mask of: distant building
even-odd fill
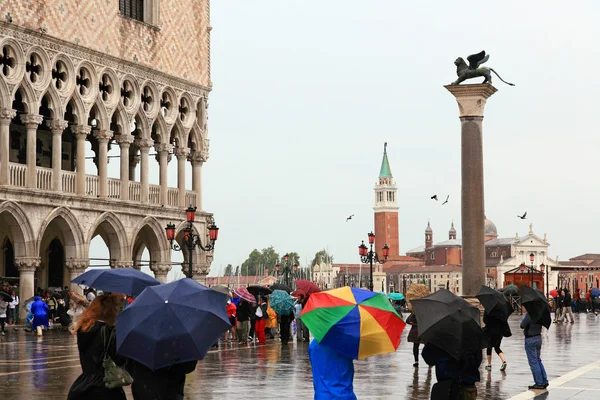
[[[559,261],[559,265],[557,269],[557,285],[551,285],[552,290],[556,287],[563,288],[567,288],[574,292],[576,288],[585,291],[594,287],[600,289],[600,254],[588,253],[571,258],[567,261]]]
[[[322,289],[326,289],[334,287],[337,276],[339,272],[339,267],[335,265],[330,262],[323,261],[319,258],[317,263],[313,266],[312,270],[313,278],[313,282],[318,285]]]
[[[273,276],[225,276],[221,277],[205,277],[206,281],[205,285],[209,287],[213,287],[219,285],[226,286],[230,288],[231,290],[243,287],[247,287],[252,285],[269,286],[273,284],[277,281],[277,278]]]

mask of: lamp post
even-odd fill
[[[219,229],[215,224],[213,219],[211,216],[208,222],[210,224],[208,228],[209,234],[209,242],[206,246],[202,245],[199,235],[193,233],[193,224],[195,220],[196,208],[190,205],[186,210],[187,226],[183,229],[184,235],[183,245],[179,246],[175,241],[175,234],[176,224],[168,223],[165,229],[167,238],[169,241],[172,249],[176,251],[183,251],[184,246],[188,251],[188,271],[186,275],[189,279],[193,278],[193,270],[192,266],[193,250],[197,247],[206,252],[213,250],[218,236]]]
[[[382,249],[384,261],[380,261],[377,253],[373,251],[373,245],[375,242],[375,234],[372,232],[368,233],[369,248],[364,244],[364,240],[359,247],[359,254],[361,258],[362,263],[370,263],[370,270],[369,289],[373,292],[373,263],[376,262],[383,265],[389,254],[389,247],[386,243]]]
[[[548,273],[544,270],[546,270],[546,266],[543,262],[541,265],[540,263],[540,271],[543,273],[545,273],[546,279],[546,285],[545,283],[546,289],[546,297],[548,298],[549,293],[548,286]]]
[[[535,271],[534,265],[534,261],[535,257],[533,253],[531,253],[529,257],[530,257],[531,268],[530,273],[531,271],[531,286],[533,289],[534,285],[534,269]]]
[[[284,265],[282,273],[284,279],[284,283],[288,286],[290,286],[290,274],[294,278],[298,269],[298,265],[297,262],[293,261],[288,262],[289,258],[289,254],[286,253],[283,257]],[[276,274],[279,279],[279,273],[281,269],[279,261],[275,266]],[[292,264],[294,265],[289,265]]]

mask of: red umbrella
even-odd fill
[[[296,298],[301,296],[306,297],[306,293],[302,290],[299,289],[294,291],[291,294],[292,297],[296,297]]]
[[[319,287],[315,284],[307,280],[296,280],[295,283],[297,287],[301,290],[306,293],[307,296],[310,296],[310,294],[319,292],[321,291]]]
[[[234,292],[239,298],[247,301],[252,303],[256,303],[256,300],[254,296],[245,288],[239,288],[234,290]]]
[[[549,295],[554,298],[560,297],[559,296],[558,291],[556,290],[550,290]]]

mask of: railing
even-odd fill
[[[161,204],[160,193],[162,188],[158,185],[149,185],[149,203],[152,204],[157,204],[157,205]]]
[[[130,182],[129,191],[129,200],[136,201],[141,201],[141,183],[139,182]]]
[[[169,206],[177,207],[179,206],[178,201],[178,196],[179,190],[176,188],[169,188],[167,192],[168,207]]]
[[[40,167],[37,167],[36,171],[37,185],[37,189],[48,190],[52,190],[52,177],[53,173],[52,169]]]
[[[98,176],[88,175],[86,175],[85,184],[85,194],[89,196],[98,197],[99,193],[99,180]]]
[[[76,183],[76,172],[66,171],[62,170],[62,186],[63,192],[70,193],[75,193]]]
[[[27,169],[26,165],[22,164],[13,163],[9,163],[9,179],[10,185],[15,186],[19,186],[24,187],[26,180],[26,173]]]
[[[186,206],[191,205],[194,207],[196,206],[196,193],[194,192],[186,191],[185,200],[186,201],[185,204]]]
[[[120,179],[118,179],[108,178],[108,190],[107,197],[110,198],[120,198],[120,191],[121,183]]]

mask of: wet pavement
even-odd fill
[[[525,392],[533,382],[523,347],[523,335],[518,326],[520,316],[512,316],[510,320],[513,336],[503,340],[502,348],[507,358],[508,366],[506,373],[499,372],[499,358],[494,354],[492,372],[484,371],[485,357],[481,367],[481,381],[478,385],[478,399],[526,399],[530,398],[556,400],[571,399],[583,400],[600,398],[600,385],[595,385],[600,375],[600,363],[596,362],[598,358],[600,317],[588,314],[578,314],[574,325],[556,324],[543,334],[542,358],[551,384],[547,392]],[[309,399],[313,397],[311,372],[306,343],[296,343],[283,346],[273,341],[265,346],[241,346],[225,344],[218,350],[210,352],[186,380],[186,399],[272,399],[293,396],[298,399]],[[44,399],[65,399],[71,384],[80,373],[75,337],[63,332],[48,332],[41,339],[7,327],[8,334],[0,339],[0,391],[2,399],[12,400],[29,399],[42,393]],[[402,342],[397,352],[355,362],[355,391],[359,399],[428,399],[431,387],[435,382],[435,370],[427,367],[421,359],[420,368],[413,368],[412,344],[405,341],[408,327],[403,334]]]

